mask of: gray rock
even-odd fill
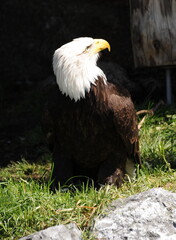
[[[93,233],[95,237],[99,240],[138,240],[153,240],[157,239],[168,240],[176,240],[176,193],[172,193],[161,188],[157,188],[129,197],[129,198],[117,200],[112,203],[110,207],[105,214],[95,220],[93,228]]]
[[[77,228],[75,224],[69,224],[67,225],[61,225],[50,227],[44,230],[37,232],[26,237],[21,238],[18,240],[82,240],[81,235],[81,231]]]

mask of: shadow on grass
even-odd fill
[[[46,145],[44,136],[42,132],[41,125],[41,118],[43,109],[47,94],[40,84],[36,83],[29,86],[27,85],[19,87],[19,86],[4,87],[3,94],[1,99],[0,110],[0,167],[5,167],[11,162],[19,161],[24,158],[31,162],[35,162],[43,158],[42,156],[49,153],[49,151]]]

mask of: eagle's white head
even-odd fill
[[[62,46],[55,51],[53,58],[53,66],[54,72],[56,76],[57,83],[62,93],[65,94],[76,101],[80,99],[85,97],[85,93],[90,91],[91,84],[95,84],[96,79],[101,75],[106,83],[106,77],[102,70],[96,64],[99,56],[99,52],[107,48],[110,52],[110,46],[108,42],[102,39],[95,39],[88,37],[80,37],[82,38],[77,38],[70,42]]]

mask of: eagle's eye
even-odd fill
[[[92,46],[90,45],[86,47],[85,51],[90,50],[88,49]]]

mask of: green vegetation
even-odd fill
[[[142,169],[138,171],[138,177],[133,181],[126,181],[120,189],[110,186],[103,187],[98,190],[87,185],[82,185],[79,189],[73,186],[68,186],[68,188],[61,188],[55,193],[51,193],[49,189],[52,164],[50,154],[48,153],[41,157],[40,161],[33,163],[23,159],[19,162],[13,163],[4,168],[0,168],[0,239],[7,240],[16,239],[53,225],[60,224],[66,224],[72,222],[76,223],[79,228],[84,231],[84,239],[90,240],[89,231],[93,218],[101,213],[106,206],[114,199],[127,197],[133,194],[147,190],[151,188],[160,187],[176,192],[176,172],[174,169],[176,166],[176,120],[175,107],[169,107],[160,109],[154,116],[148,116],[140,129],[141,147],[141,155],[144,165]],[[29,144],[38,135],[34,131],[34,136],[29,135]]]
[[[156,167],[157,165],[162,166],[162,165],[168,168],[169,169],[171,164],[171,167],[176,168],[176,111],[175,107],[169,107],[171,108],[163,107],[162,109],[153,116],[149,116],[142,126],[141,131],[140,129],[141,143],[141,152],[143,161],[145,165],[148,164],[152,167]]]

